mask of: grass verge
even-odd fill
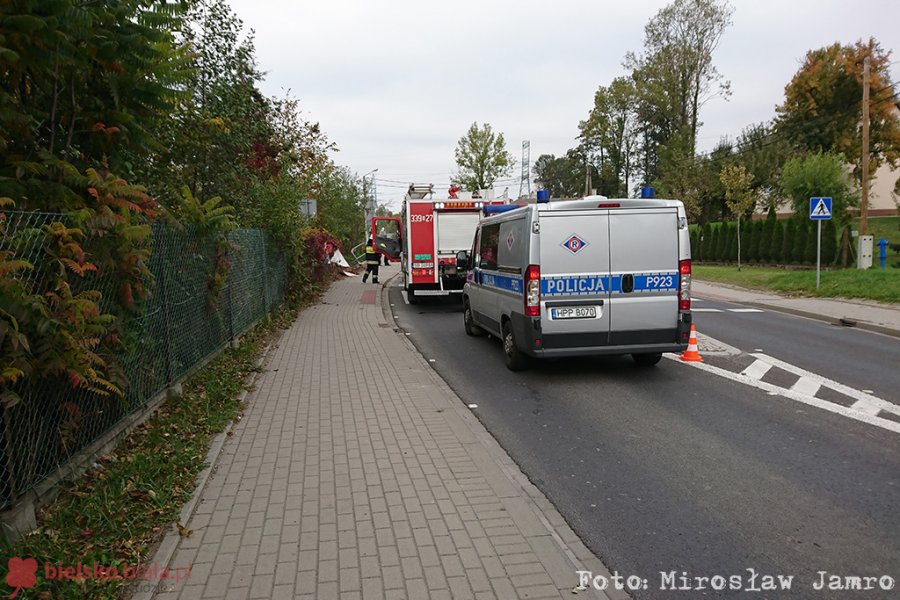
[[[863,271],[854,269],[826,270],[821,271],[820,289],[816,289],[816,270],[788,270],[775,268],[744,266],[739,272],[736,266],[723,266],[694,264],[693,275],[696,279],[732,284],[750,288],[774,291],[806,296],[856,298],[892,303],[900,303],[900,271],[893,269],[882,270],[875,268]]]
[[[241,415],[242,407],[238,399],[267,343],[296,316],[297,309],[283,308],[276,318],[258,326],[243,336],[238,348],[225,350],[183,385],[183,397],[167,400],[153,417],[137,428],[110,453],[99,457],[94,467],[63,491],[55,502],[43,508],[38,516],[39,528],[14,545],[4,548],[6,557],[35,558],[38,566],[36,581],[31,588],[21,587],[18,598],[37,598],[42,600],[76,598],[114,599],[121,596],[129,581],[89,577],[67,580],[48,580],[45,573],[46,565],[114,567],[121,576],[127,566],[135,566],[146,560],[169,526],[179,518],[179,513],[194,491],[198,474],[203,470],[211,439]]]

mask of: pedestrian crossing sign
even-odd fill
[[[811,220],[828,220],[832,219],[832,197],[812,197],[810,200],[810,213],[809,215]]]

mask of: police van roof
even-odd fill
[[[658,208],[683,206],[681,201],[672,199],[622,198],[608,198],[599,194],[576,199],[555,201],[537,204],[540,210],[561,210],[595,208]]]

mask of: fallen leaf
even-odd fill
[[[93,533],[91,529],[87,528],[83,530],[82,530],[79,536],[83,539],[88,539],[92,537]]]

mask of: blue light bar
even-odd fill
[[[520,208],[520,206],[516,204],[506,204],[504,205],[487,205],[483,207],[483,211],[485,215],[493,214],[497,214],[513,210]]]

